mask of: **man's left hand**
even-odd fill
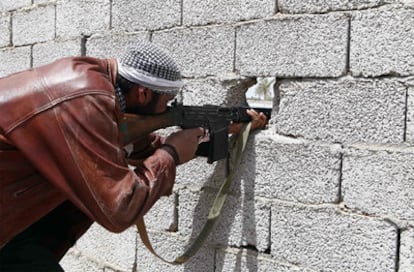
[[[251,131],[258,129],[262,129],[266,127],[268,121],[266,116],[265,114],[261,112],[259,113],[252,109],[247,109],[247,114],[252,117],[251,124]],[[229,127],[229,133],[235,134],[239,133],[242,127],[242,123],[231,123]]]

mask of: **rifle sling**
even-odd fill
[[[176,265],[184,263],[197,253],[207,239],[214,225],[222,210],[226,197],[234,176],[235,171],[240,163],[242,155],[246,145],[250,130],[250,123],[243,125],[241,132],[238,136],[234,147],[231,151],[230,159],[228,161],[230,168],[230,170],[219,190],[213,203],[208,216],[207,221],[198,235],[193,241],[185,252],[171,261],[165,259],[156,253],[149,239],[143,217],[137,222],[137,226],[139,234],[143,243],[151,253],[163,261],[167,263]]]

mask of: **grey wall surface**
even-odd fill
[[[0,76],[41,65],[63,56],[78,55],[113,57],[128,43],[138,39],[150,40],[166,48],[178,62],[185,78],[184,99],[186,104],[202,104],[239,105],[245,103],[245,93],[256,77],[275,77],[273,116],[268,129],[252,135],[223,212],[214,231],[201,251],[189,263],[179,266],[166,265],[154,257],[143,247],[134,227],[121,234],[112,234],[97,225],[93,226],[66,255],[61,263],[67,271],[250,271],[329,271],[414,272],[414,1],[410,0],[276,0],[229,0],[225,1],[159,0],[146,1],[140,0],[0,0]],[[157,251],[170,259],[181,253],[200,230],[224,175],[223,163],[207,164],[203,158],[198,158],[179,168],[173,195],[160,200],[146,217],[151,239]]]

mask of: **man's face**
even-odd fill
[[[174,96],[165,94],[161,94],[157,92],[147,89],[146,96],[146,98],[148,102],[144,105],[129,107],[127,107],[126,112],[129,113],[139,114],[143,115],[156,114],[162,113],[166,111],[168,102],[173,99],[174,99]]]

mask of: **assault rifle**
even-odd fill
[[[246,112],[247,109],[253,109],[259,112],[263,112],[269,121],[272,109],[268,108],[231,107],[225,107],[213,105],[195,106],[186,106],[175,101],[164,113],[153,115],[144,115],[125,114],[121,127],[124,137],[123,141],[125,145],[133,142],[158,129],[174,126],[179,126],[184,129],[189,128],[203,127],[209,131],[209,142],[201,143],[199,146],[196,154],[200,156],[206,156],[209,163],[225,158],[228,152],[228,135],[229,137],[228,127],[231,122],[247,122],[251,121],[251,117]]]

